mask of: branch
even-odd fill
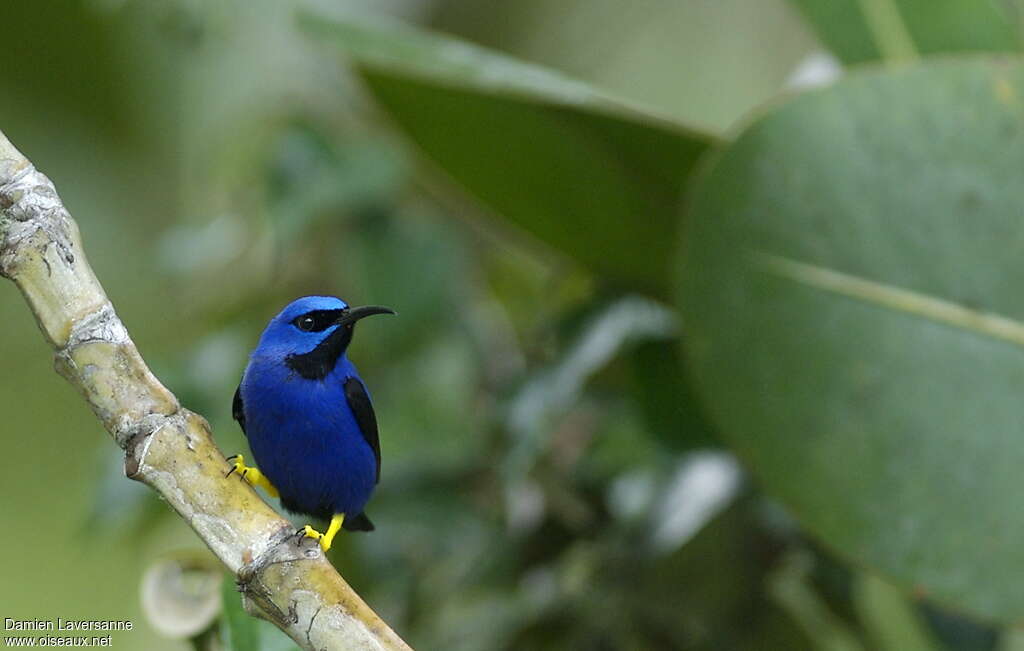
[[[78,229],[50,182],[0,133],[0,274],[14,281],[29,304],[42,331],[54,350],[57,371],[78,388],[102,423],[125,452],[125,475],[150,485],[176,510],[237,579],[245,608],[251,614],[273,622],[303,648],[312,651],[344,649],[410,649],[344,581],[316,545],[294,535],[295,527],[262,501],[249,485],[235,477],[225,479],[229,467],[213,440],[206,420],[182,407],[173,394],[160,383],[146,365],[89,266],[81,246]]]

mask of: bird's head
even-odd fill
[[[261,336],[257,352],[278,357],[293,370],[308,379],[322,379],[328,375],[346,350],[352,339],[355,323],[362,318],[377,314],[396,314],[390,308],[379,306],[351,307],[339,298],[330,296],[306,296],[292,302],[273,318]]]

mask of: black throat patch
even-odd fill
[[[354,323],[344,326],[340,326],[312,350],[306,353],[288,355],[285,359],[286,365],[305,379],[322,380],[333,370],[339,358],[346,350],[352,339]]]

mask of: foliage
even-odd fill
[[[267,317],[298,293],[324,292],[397,307],[401,318],[361,329],[352,352],[372,391],[382,429],[383,479],[370,507],[377,533],[339,537],[333,559],[353,586],[415,647],[455,649],[540,648],[1012,649],[1021,643],[1008,627],[1024,609],[1015,578],[1024,523],[1014,507],[1016,469],[1021,466],[1020,354],[1019,171],[1023,166],[1022,82],[1020,8],[1013,2],[812,1],[718,8],[722,24],[740,12],[785,25],[797,42],[811,30],[842,64],[862,64],[821,89],[783,94],[724,135],[695,127],[700,111],[650,109],[634,99],[442,33],[303,3],[151,3],[141,0],[87,10],[100,56],[89,74],[128,77],[131,97],[176,99],[179,103],[85,101],[83,115],[111,115],[140,146],[134,153],[104,142],[116,164],[84,173],[98,184],[143,169],[120,208],[96,198],[78,213],[98,271],[157,371],[189,406],[210,418],[224,450],[245,450],[228,408],[245,357]],[[149,495],[104,479],[88,523],[101,536],[141,536],[173,527]],[[289,648],[274,632],[244,616],[232,586],[224,584],[222,623],[195,642],[237,649]],[[485,25],[454,20],[458,2],[417,3],[417,20],[511,49]],[[53,154],[58,187],[90,197],[73,179],[86,156],[71,146]],[[23,150],[46,136],[27,99],[0,115],[24,127]],[[644,71],[664,87],[675,83],[671,53],[657,53],[663,65]],[[600,17],[608,2],[559,4],[569,17]],[[172,201],[153,203],[162,179],[179,179]],[[532,2],[501,10],[537,16],[557,10]],[[108,54],[119,46],[137,54],[131,71]],[[173,131],[143,138],[142,124],[175,124]],[[124,206],[139,207],[139,225],[124,224]],[[3,90],[19,94],[28,82],[16,76]],[[742,96],[723,72],[722,95]],[[568,39],[566,60],[588,50]],[[160,318],[153,316],[153,296],[164,296]]]

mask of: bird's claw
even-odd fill
[[[324,534],[321,533],[312,528],[310,525],[306,525],[299,531],[304,537],[311,538],[315,540],[323,546]]]
[[[245,478],[250,471],[255,469],[246,466],[244,462],[244,455],[240,454],[236,454],[226,458],[226,461],[230,463],[233,462],[231,468],[225,476],[227,477],[236,472],[242,477]]]
[[[245,465],[244,455],[238,454],[227,458],[229,462],[233,460],[234,462],[232,467],[224,477],[228,477],[232,474],[237,472],[243,479],[251,485],[261,487],[272,497],[278,497],[278,491],[266,477],[258,468]]]
[[[296,530],[295,534],[298,538],[298,545],[301,546],[303,541],[307,539],[307,538],[315,540],[324,552],[328,551],[331,543],[326,541],[325,534],[321,533],[314,529],[309,525],[305,525],[305,526]]]
[[[234,473],[239,470],[239,460],[241,456],[236,454],[228,457],[225,460],[230,463],[230,462],[235,461],[232,465],[229,471],[225,474],[225,478],[230,477],[230,475]],[[244,463],[243,466],[244,469]]]
[[[317,541],[324,552],[327,552],[331,547],[334,537],[341,528],[344,520],[344,514],[337,514],[332,517],[330,524],[326,533],[321,533],[314,529],[309,524],[297,531],[296,535],[311,538]]]

